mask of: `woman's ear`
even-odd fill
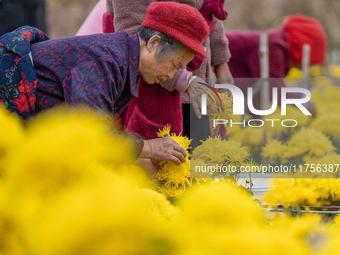
[[[146,46],[147,49],[150,54],[153,50],[157,50],[157,48],[161,40],[161,37],[159,35],[155,35],[151,37],[148,42]]]

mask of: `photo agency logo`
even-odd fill
[[[255,109],[253,101],[253,87],[247,87],[247,107],[252,114],[259,116],[266,116],[274,113],[278,105],[278,89],[281,89],[281,116],[286,116],[287,105],[294,105],[305,115],[312,115],[303,104],[309,102],[311,98],[311,94],[308,89],[295,87],[290,87],[272,88],[272,104],[270,109]],[[220,125],[224,125],[229,123],[231,127],[235,124],[252,127],[262,127],[267,122],[271,123],[272,128],[278,121],[284,127],[293,127],[297,126],[298,122],[296,119],[286,119],[282,120],[278,119],[263,118],[261,119],[251,119],[247,121],[237,122],[232,120],[222,119],[213,119],[213,127]],[[234,85],[230,84],[215,84],[215,89],[228,89],[232,95],[233,101],[233,115],[245,115],[245,97],[241,89]],[[216,90],[212,87],[206,84],[200,83],[205,86],[200,89],[207,93],[201,95],[201,115],[207,115],[207,96],[209,95],[217,106],[214,94],[219,100],[222,107],[223,103]],[[301,98],[287,98],[287,93],[293,93],[303,95]],[[213,92],[212,94],[209,89]]]
[[[217,103],[215,99],[214,95],[216,96],[220,103],[221,107],[223,107],[223,104],[221,99],[217,91],[212,87],[205,83],[203,83],[199,82],[199,84],[203,85],[203,87],[198,87],[198,89],[202,90],[207,94],[202,94],[201,97],[202,97],[201,104],[201,114],[203,115],[207,115],[207,95],[211,96],[210,97],[213,101],[216,106],[217,106]],[[208,90],[210,89],[212,92],[212,93]]]

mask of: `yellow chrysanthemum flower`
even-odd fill
[[[227,120],[234,119],[233,114],[233,99],[229,97],[228,92],[227,92],[220,94],[220,96],[223,106],[218,107],[215,104],[215,107],[217,107],[217,111],[216,113],[211,113],[210,116],[210,120],[217,119],[222,119]],[[225,125],[226,129],[228,125]]]
[[[188,153],[188,151],[190,148],[190,143],[191,141],[187,138],[189,137],[183,136],[185,137],[181,136],[177,136],[176,134],[171,134],[171,138],[175,141],[180,144],[183,149]]]
[[[226,133],[228,137],[231,135],[237,135],[239,131],[240,132],[243,128],[242,125],[235,125],[231,126],[229,124],[227,130],[226,128]],[[233,121],[240,122],[244,121],[243,120],[243,116],[239,115],[235,115],[237,116],[233,116]],[[248,120],[246,119],[250,116],[246,114],[244,117],[244,119]]]
[[[234,141],[230,141],[223,140],[219,137],[209,137],[207,140],[203,141],[201,145],[196,148],[192,153],[193,157],[196,159],[201,159],[207,163],[216,164],[222,164],[226,162],[242,162],[247,159],[248,155],[249,155],[247,151],[244,147],[241,147],[241,143]]]
[[[334,147],[329,139],[325,135],[318,131],[312,128],[306,128],[301,130],[295,134],[293,136],[287,143],[289,150],[285,151],[282,157],[285,158],[290,158],[294,156],[301,155],[307,153],[312,156],[314,155],[318,157],[322,156],[326,154],[334,151]],[[297,151],[292,152],[294,148]]]
[[[156,173],[155,177],[162,182],[162,187],[160,187],[160,191],[165,195],[171,197],[177,198],[183,195],[185,189],[185,185],[191,184],[190,175],[190,164],[189,157],[190,141],[187,137],[179,136],[175,134],[171,134],[171,138],[175,141],[185,150],[187,154],[186,161],[178,165],[170,161],[164,161],[160,163],[160,170]],[[156,134],[160,137],[168,136],[170,133],[170,127],[166,126]],[[178,191],[175,190],[178,189]]]
[[[287,146],[282,144],[282,142],[274,139],[270,139],[272,140],[269,140],[263,149],[264,154],[270,159],[276,159],[274,158],[279,157],[287,150]]]
[[[252,158],[250,161],[247,161],[243,163],[241,163],[241,165],[245,171],[245,172],[250,173],[261,172],[262,170],[257,162],[254,162]]]
[[[170,135],[170,131],[171,127],[169,126],[165,126],[164,128],[159,130],[160,131],[156,133],[158,137],[163,137],[168,136]]]
[[[338,78],[340,78],[340,66],[338,65],[331,64],[330,66],[329,64],[329,71],[332,76]]]
[[[339,130],[340,122],[340,112],[336,112],[336,113],[329,112],[329,113],[318,115],[316,119],[312,121],[310,127],[315,128],[315,129],[320,131],[327,135],[340,136],[340,128]]]
[[[309,73],[311,77],[325,77],[326,75],[326,71],[327,71],[325,66],[321,65],[313,65],[309,67]]]
[[[263,141],[263,133],[264,133],[263,129],[259,128],[246,128],[248,129],[247,132],[248,143],[251,145],[259,146],[262,145]]]
[[[242,128],[238,131],[236,132],[232,132],[230,136],[229,134],[227,139],[240,142],[243,146],[247,146],[249,152],[259,152],[261,149],[263,141],[264,130],[265,129],[261,128],[245,127],[247,128]]]
[[[294,78],[302,78],[302,74],[303,76],[301,69],[300,69],[296,67],[291,67],[293,68],[290,68],[287,75],[286,76],[287,79]]]
[[[332,178],[297,178],[293,179],[285,178],[280,179],[274,179],[271,185],[273,188],[271,189],[264,195],[263,200],[268,204],[282,204],[286,206],[317,206],[328,205],[333,202],[337,202],[340,198],[339,194],[340,180]]]
[[[188,184],[190,183],[189,179],[190,175],[190,164],[189,160],[185,160],[187,161],[179,165],[178,165],[172,162],[166,162],[156,174],[156,178],[167,183],[173,184],[176,185],[183,184]]]

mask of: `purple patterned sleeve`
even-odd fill
[[[97,34],[93,35],[54,39],[30,46],[33,58],[35,70],[38,76],[37,97],[36,105],[38,112],[56,105],[64,103],[75,106],[82,105],[87,105],[106,114],[110,118],[121,113],[127,106],[134,96],[138,96],[138,78],[137,73],[139,61],[139,39],[137,35],[128,36],[126,32],[116,32],[118,33]],[[128,137],[132,137],[136,140],[132,142],[137,149],[137,155],[139,155],[143,147],[143,140],[138,135],[132,134]],[[111,132],[117,132],[113,127]]]
[[[99,61],[93,60],[91,61],[84,62],[73,68],[65,78],[63,82],[64,94],[65,98],[65,103],[72,104],[70,105],[86,104],[98,110],[103,111],[112,116],[115,106],[114,102],[116,102],[117,90],[110,90],[115,87],[113,83],[111,87],[107,85],[115,81],[110,81],[106,78],[105,71],[105,67],[101,62],[101,66]]]

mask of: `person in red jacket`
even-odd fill
[[[310,64],[322,64],[325,62],[327,50],[327,39],[322,26],[316,19],[297,14],[298,15],[287,16],[282,24],[281,29],[267,31],[268,38],[269,58],[269,78],[282,78],[274,83],[276,87],[284,87],[283,79],[287,74],[290,68],[294,66],[301,67],[303,45],[308,43],[311,47],[310,58]],[[235,79],[235,84],[242,89],[245,96],[247,93],[247,88],[259,79],[237,79],[240,78],[260,78],[260,72],[259,45],[260,35],[260,31],[229,31],[225,33],[229,41],[229,47],[232,56],[228,63],[230,71]],[[254,107],[259,110],[260,98],[258,94],[254,97]]]

